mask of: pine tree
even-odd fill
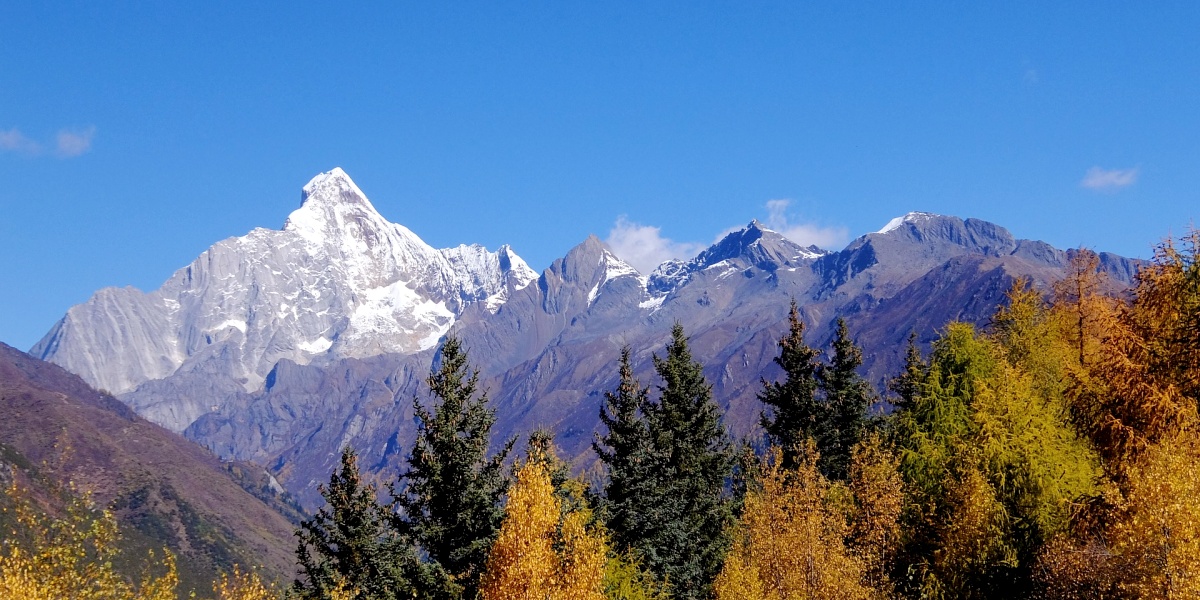
[[[818,384],[824,395],[827,418],[817,439],[823,473],[836,481],[846,479],[853,447],[861,440],[867,430],[867,411],[875,396],[871,386],[857,371],[862,362],[862,351],[850,338],[844,319],[838,317],[831,361],[828,365],[823,365],[817,372]]]
[[[389,527],[390,510],[377,502],[375,485],[364,485],[358,470],[356,454],[349,446],[343,450],[339,469],[332,474],[328,486],[322,485],[320,491],[327,504],[297,530],[298,544],[297,559],[304,578],[293,582],[293,592],[305,599],[327,599],[340,590],[356,590],[356,597],[364,600],[410,598],[419,587],[429,585],[412,543]]]
[[[495,422],[495,412],[488,408],[486,392],[478,393],[478,372],[470,367],[467,354],[458,338],[448,337],[442,348],[440,365],[432,370],[427,382],[437,402],[430,411],[414,400],[418,431],[405,479],[408,487],[394,499],[403,510],[397,526],[412,533],[422,550],[462,586],[466,598],[473,598],[490,549],[504,516],[500,501],[509,484],[503,472],[503,463],[515,440],[510,440],[494,455],[488,456],[491,429]]]
[[[891,379],[888,384],[889,389],[899,398],[892,404],[898,409],[902,410],[912,406],[920,392],[922,384],[928,372],[928,365],[922,357],[920,350],[917,344],[917,334],[913,330],[908,338],[905,354],[905,365],[901,374]]]
[[[659,401],[644,407],[654,461],[648,498],[654,510],[649,530],[635,545],[649,569],[668,583],[675,597],[689,600],[710,597],[712,583],[719,571],[729,544],[725,531],[732,518],[729,502],[723,496],[724,485],[731,473],[732,459],[729,439],[700,364],[692,359],[682,326],[676,322],[664,358],[654,357],[655,368],[661,380]]]
[[[817,383],[816,378],[818,351],[806,345],[803,339],[804,325],[799,315],[797,304],[793,298],[789,314],[789,333],[779,341],[780,354],[774,361],[783,369],[785,378],[783,382],[772,382],[762,381],[763,387],[757,398],[769,407],[770,413],[764,411],[759,419],[771,442],[782,449],[784,468],[792,468],[796,466],[797,453],[806,440],[817,435],[819,424],[825,420],[825,408],[816,398]]]
[[[648,404],[648,390],[637,381],[633,373],[630,347],[622,348],[619,364],[620,382],[616,392],[605,392],[606,403],[600,412],[600,419],[608,431],[602,436],[597,435],[592,446],[609,472],[604,488],[604,499],[601,505],[603,515],[617,548],[624,550],[635,547],[651,528],[650,520],[654,512],[652,488],[655,484],[650,476],[658,461],[653,461],[649,433],[643,412]]]

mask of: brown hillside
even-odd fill
[[[169,547],[179,560],[183,592],[194,589],[203,593],[220,570],[227,570],[234,564],[260,566],[268,578],[287,582],[293,574],[293,526],[281,513],[241,487],[233,477],[245,477],[248,468],[227,465],[191,442],[135,415],[128,407],[108,395],[91,389],[81,379],[50,363],[40,361],[0,343],[0,443],[4,450],[0,458],[19,481],[39,481],[65,490],[72,482],[77,489],[90,492],[97,505],[113,507],[132,545],[153,548]]]

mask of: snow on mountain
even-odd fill
[[[303,189],[301,206],[289,215],[281,230],[256,229],[244,236],[220,241],[154,291],[146,294],[132,288],[99,290],[88,302],[74,307],[30,352],[79,374],[91,384],[118,394],[218,356],[223,369],[247,391],[256,390],[276,363],[285,359],[304,365],[318,358],[359,358],[388,353],[414,353],[434,346],[468,305],[483,301],[494,310],[505,302],[509,292],[526,287],[538,275],[506,245],[493,253],[478,245],[438,250],[431,247],[405,227],[385,220],[345,172],[338,168],[314,177]],[[180,431],[197,416],[197,408],[162,417],[168,427]]]
[[[660,264],[647,279],[647,291],[651,296],[666,295],[687,283],[695,273],[715,267],[723,267],[729,259],[738,258],[750,264],[773,270],[780,267],[794,267],[801,264],[806,264],[829,253],[815,246],[804,247],[767,228],[757,220],[752,220],[746,227],[731,232],[690,261],[671,260]],[[646,307],[657,307],[653,303]]]
[[[882,234],[886,234],[898,229],[906,223],[916,223],[937,218],[939,215],[923,212],[917,212],[913,211],[902,216],[891,219],[887,224],[875,233]]]

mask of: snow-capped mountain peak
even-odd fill
[[[344,170],[337,168],[314,177],[303,189],[302,205],[290,214],[281,230],[256,229],[244,236],[220,241],[150,294],[131,289],[102,290],[86,303],[77,306],[34,348],[34,352],[83,376],[91,384],[122,394],[181,369],[218,368],[248,391],[254,391],[281,359],[304,364],[319,358],[363,358],[386,353],[410,354],[433,347],[471,303],[484,302],[493,311],[508,300],[510,290],[520,290],[538,277],[508,246],[493,253],[477,245],[435,250],[407,228],[384,219]],[[141,406],[139,410],[167,427],[180,431],[210,406],[176,404],[161,414],[155,407]]]
[[[882,228],[875,233],[882,234],[886,234],[898,229],[905,224],[912,223],[917,223],[940,217],[933,213],[913,211],[901,216],[892,219]]]

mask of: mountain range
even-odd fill
[[[837,252],[799,245],[753,220],[689,260],[668,261],[647,275],[639,272],[592,235],[538,274],[505,245],[493,252],[477,245],[435,250],[402,225],[387,222],[342,169],[333,169],[304,185],[301,204],[278,230],[261,229],[217,243],[152,292],[108,287],[69,311],[29,353],[60,365],[112,394],[140,414],[213,450],[219,456],[263,465],[308,508],[320,501],[315,486],[327,478],[343,445],[356,446],[362,464],[377,472],[401,468],[414,437],[413,400],[427,400],[423,380],[437,359],[438,342],[450,333],[462,339],[497,412],[497,441],[542,427],[551,428],[564,455],[586,469],[604,391],[615,388],[618,350],[628,344],[641,381],[653,383],[652,355],[662,349],[673,323],[682,323],[735,435],[754,429],[760,408],[755,397],[763,379],[779,374],[773,362],[791,298],[800,305],[810,346],[827,347],[835,317],[844,317],[865,354],[864,373],[878,385],[897,371],[910,331],[927,344],[948,321],[959,320],[985,326],[1014,280],[1021,277],[1044,289],[1061,276],[1071,253],[1042,242],[1017,239],[1004,228],[985,221],[914,212],[895,219]],[[1100,252],[1101,267],[1117,288],[1131,283],[1139,261]]]

